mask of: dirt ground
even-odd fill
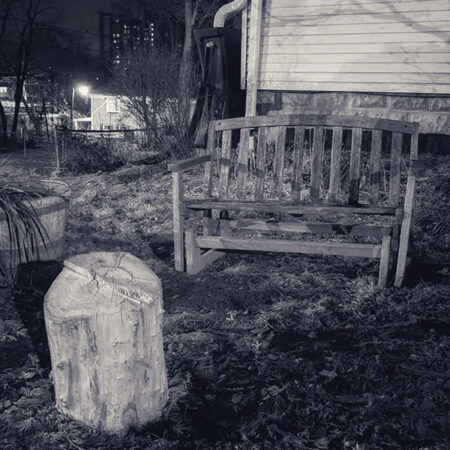
[[[447,228],[433,235],[431,224],[425,220],[415,232],[419,239],[418,258],[403,289],[376,289],[377,267],[373,262],[333,257],[319,258],[294,255],[251,254],[229,254],[193,277],[174,271],[171,206],[171,176],[164,164],[127,166],[112,172],[60,177],[72,190],[66,237],[66,257],[94,250],[130,252],[145,261],[162,280],[164,295],[164,346],[169,379],[170,398],[161,421],[141,431],[132,430],[124,437],[112,437],[79,424],[56,412],[42,309],[43,295],[61,269],[61,262],[28,266],[19,278],[15,292],[4,286],[0,291],[0,447],[6,449],[170,449],[310,449],[449,449],[450,347],[450,295],[449,262],[450,236]],[[35,149],[24,155],[13,155],[0,166],[0,174],[29,174],[46,177],[54,175],[53,150]],[[429,190],[418,199],[424,206],[448,199],[448,193],[436,192],[432,181],[439,168],[450,168],[450,157],[431,162],[428,175],[422,180]],[[188,189],[195,195],[200,184],[194,173],[188,180]]]

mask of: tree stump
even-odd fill
[[[159,418],[168,396],[167,377],[163,350],[162,329],[162,290],[160,280],[142,261],[128,253],[114,253],[98,252],[75,256],[65,261],[63,270],[54,282],[45,297],[44,309],[46,326],[51,358],[57,409],[70,417],[96,429],[122,434],[132,427],[139,428]]]

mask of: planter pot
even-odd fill
[[[33,208],[39,218],[44,230],[43,236],[39,238],[34,251],[28,251],[27,262],[34,261],[46,261],[59,259],[63,257],[64,243],[64,232],[66,221],[70,191],[69,187],[64,183],[58,181],[44,180],[39,183],[49,190],[45,195],[46,196],[24,201],[24,204]],[[19,251],[16,243],[11,240],[4,210],[0,210],[0,258],[7,269],[14,271],[18,264],[25,261],[19,257]],[[22,249],[21,254],[25,254]]]

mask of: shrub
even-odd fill
[[[74,175],[102,171],[106,171],[114,169],[123,165],[126,159],[124,153],[119,151],[113,140],[100,137],[94,137],[79,135],[67,135],[65,142],[65,147],[62,159],[62,169]]]

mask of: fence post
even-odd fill
[[[55,125],[54,130],[54,139],[55,147],[56,167],[56,174],[59,175],[60,173],[60,158],[58,142],[58,135],[57,128]]]
[[[67,131],[66,130],[62,130],[61,138],[61,142],[60,163],[65,161],[66,155],[65,151],[66,149],[66,139],[65,139]]]
[[[22,131],[23,145],[23,153],[25,160],[27,157],[27,145],[26,147],[27,132],[25,127],[22,127]]]

